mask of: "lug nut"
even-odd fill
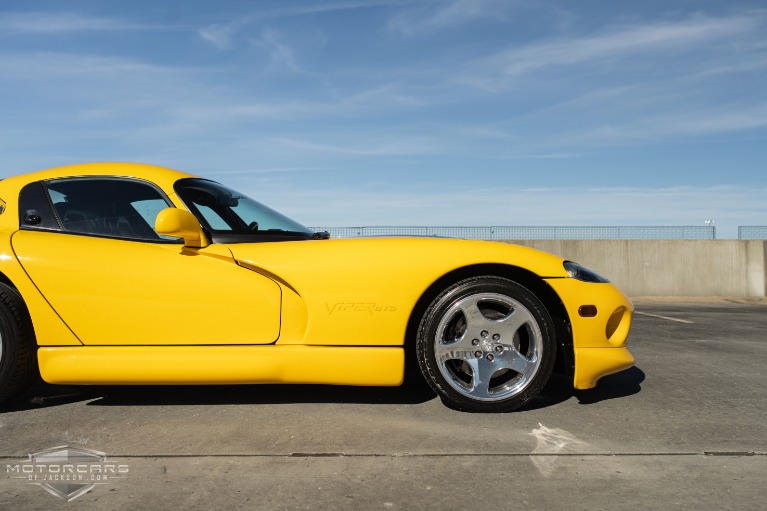
[[[495,348],[495,352],[501,354],[504,350],[503,346],[499,345],[498,344]]]
[[[488,331],[484,330],[481,332],[481,336],[484,337],[488,337],[489,334]]]
[[[482,352],[480,351],[476,351],[474,354],[476,358],[481,358],[482,356]]]
[[[489,362],[492,362],[494,360],[494,356],[493,354],[489,354],[486,356],[486,360]]]
[[[500,339],[500,335],[496,333],[495,335],[494,333],[492,337],[494,341],[499,341]]]
[[[479,345],[479,342],[481,342],[477,339],[473,339],[471,342],[473,346],[475,346]]]

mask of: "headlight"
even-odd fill
[[[576,263],[569,261],[564,261],[564,268],[572,278],[585,282],[598,283],[608,283],[609,279],[605,278],[594,272]]]

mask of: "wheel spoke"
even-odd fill
[[[465,336],[464,339],[448,344],[438,343],[435,347],[435,353],[437,360],[441,363],[455,359],[468,361],[474,359],[474,346],[471,345],[471,341],[466,339],[469,336]]]
[[[499,368],[506,369],[510,369],[525,376],[529,376],[534,372],[536,365],[535,357],[532,359],[528,358],[520,353],[513,345],[504,345],[504,352],[496,358]]]
[[[482,358],[480,359],[474,359],[468,363],[472,369],[472,385],[470,392],[474,397],[483,398],[487,398],[491,397],[490,388],[490,382],[492,377],[498,370],[498,366]]]
[[[510,343],[516,333],[523,325],[534,322],[534,319],[528,310],[519,308],[515,308],[508,316],[494,323],[495,328],[501,336],[505,343]]]
[[[438,332],[438,340],[435,346],[435,352],[437,359],[441,362],[455,359],[469,361],[474,359],[476,350],[480,348],[471,342],[479,337],[479,332],[488,328],[494,323],[483,316],[479,308],[479,301],[477,297],[470,297],[470,298],[460,302],[455,306],[450,317],[453,318],[462,313],[466,323],[466,330],[463,336],[458,340],[453,342],[443,343],[442,340],[444,336],[444,328]]]
[[[465,317],[467,325],[467,332],[471,334],[478,335],[479,332],[497,326],[497,322],[486,318],[482,313],[479,307],[480,297],[473,296],[460,304],[460,309],[463,313]]]

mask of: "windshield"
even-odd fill
[[[188,178],[177,181],[174,186],[175,191],[201,223],[215,237],[223,235],[224,237],[246,235],[247,237],[269,235],[307,238],[314,233],[305,227],[268,207],[236,191],[209,180],[194,178]]]

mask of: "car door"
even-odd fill
[[[281,290],[275,282],[257,273],[238,266],[226,246],[212,245],[202,249],[187,249],[179,240],[160,236],[154,230],[154,218],[161,209],[174,206],[165,194],[151,183],[133,178],[88,177],[60,179],[31,183],[22,190],[19,198],[20,230],[13,235],[12,246],[21,264],[31,279],[65,323],[86,345],[134,345],[263,344],[274,342],[279,336],[280,324]]]

